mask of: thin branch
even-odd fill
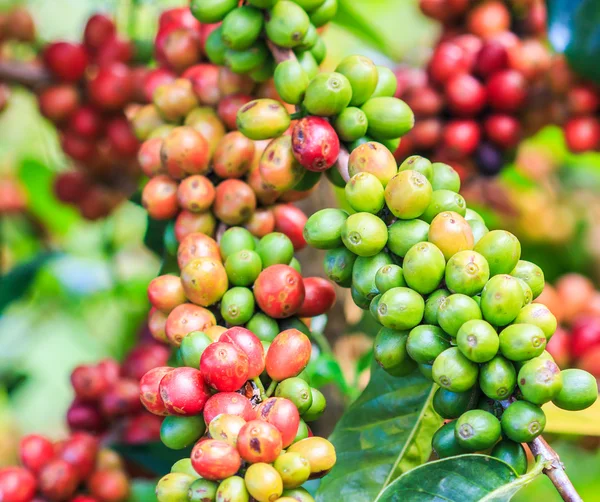
[[[294,50],[284,48],[274,44],[271,40],[267,39],[267,45],[271,53],[277,64],[279,64],[287,60],[293,60],[297,59],[293,51]]]
[[[535,457],[540,456],[543,460],[545,464],[544,472],[551,481],[565,502],[583,502],[583,500],[577,492],[566,472],[559,456],[546,441],[542,436],[539,436],[527,444],[529,448]],[[500,402],[505,410],[515,399],[511,398]]]
[[[50,85],[53,79],[49,72],[43,67],[36,64],[12,61],[0,61],[0,81],[4,81],[7,83],[16,83],[33,89]]]

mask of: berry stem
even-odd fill
[[[542,436],[539,436],[529,443],[528,446],[535,458],[539,456],[544,460],[545,467],[543,471],[553,484],[565,502],[583,502],[583,500],[576,490],[568,476],[558,454],[552,448]],[[510,398],[500,402],[505,410],[515,399]]]
[[[287,60],[292,60],[296,59],[294,52],[290,49],[283,48],[273,43],[271,40],[267,39],[267,45],[271,53],[277,64],[279,64]]]
[[[45,68],[29,63],[10,61],[0,61],[0,81],[5,81],[8,83],[14,83],[22,85],[29,88],[38,88],[48,86],[52,81],[52,77]]]
[[[277,387],[278,383],[277,381],[273,380],[267,389],[265,394],[267,398],[272,396],[274,392],[276,387]]]
[[[266,395],[264,386],[261,381],[259,377],[256,377],[252,379],[253,382],[259,390],[260,392],[261,401],[265,399]]]

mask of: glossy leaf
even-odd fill
[[[148,222],[146,232],[144,238],[144,244],[151,250],[159,256],[163,255],[165,247],[164,238],[165,231],[170,221],[156,220],[148,216]]]
[[[162,476],[170,472],[171,466],[180,459],[187,457],[191,454],[191,447],[181,450],[172,450],[166,447],[162,442],[158,441],[159,442],[145,443],[137,445],[121,444],[110,445],[111,447],[121,455],[127,463],[133,464],[147,472],[151,473],[157,476]]]
[[[525,475],[520,477],[516,474],[512,467],[500,460],[486,455],[470,454],[440,460],[423,465],[401,476],[388,487],[374,502],[421,502],[435,500],[442,500],[448,502],[502,502],[510,500],[516,492],[540,474],[543,468],[543,464],[540,460],[531,471]]]
[[[351,500],[355,502],[373,502],[391,482],[403,473],[425,462],[431,454],[431,437],[441,424],[441,418],[433,411],[431,403],[434,386],[417,371],[406,377],[396,378],[387,374],[378,365],[373,365],[369,384],[358,399],[351,405],[337,425],[330,439],[336,447],[337,463],[329,475],[324,478],[317,494],[317,501],[324,502],[335,500]]]

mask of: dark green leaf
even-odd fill
[[[173,450],[169,449],[161,442],[154,442],[137,445],[119,444],[110,446],[121,455],[126,462],[132,463],[148,472],[161,477],[169,472],[173,464],[179,460],[190,456],[191,452],[191,448],[187,448],[182,450]]]
[[[354,502],[373,502],[391,482],[403,473],[425,462],[431,454],[431,437],[441,424],[441,420],[433,410],[431,404],[434,386],[418,372],[399,378],[390,376],[377,366],[373,364],[371,381],[359,398],[351,405],[337,425],[330,439],[336,447],[337,463],[330,474],[324,478],[317,494],[318,502],[328,502],[332,500],[350,500]]]
[[[156,502],[157,500],[155,493],[155,489],[157,480],[150,480],[136,479],[132,482],[130,494],[128,502]]]
[[[416,468],[400,477],[389,486],[374,502],[422,502],[436,500],[451,502],[502,502],[510,500],[517,491],[540,474],[543,468],[541,461],[526,475],[519,477],[509,465],[502,461],[486,455],[470,454],[436,461],[426,464]]]
[[[332,354],[322,354],[315,360],[310,362],[307,369],[311,379],[311,385],[316,388],[320,388],[331,383],[337,385],[341,392],[345,394],[348,392],[348,387],[339,364]]]
[[[144,238],[144,243],[147,247],[158,255],[162,256],[165,248],[164,237],[169,221],[167,220],[156,220],[148,216],[148,222],[146,232]]]
[[[49,259],[55,256],[55,253],[49,252],[39,254],[31,261],[18,265],[9,272],[1,277],[0,284],[0,313],[12,302],[22,297],[27,291],[32,281],[33,281],[41,267],[45,265]]]

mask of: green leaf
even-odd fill
[[[157,500],[155,492],[155,488],[158,480],[150,480],[136,479],[132,481],[130,494],[128,502],[156,502]]]
[[[441,424],[441,419],[433,410],[431,403],[434,385],[417,371],[405,377],[391,377],[378,366],[373,364],[370,382],[359,398],[351,405],[337,425],[330,439],[336,448],[337,463],[329,475],[323,479],[317,495],[318,502],[328,502],[332,500],[351,500],[355,502],[373,502],[391,482],[403,473],[427,461],[431,453],[431,438]]]
[[[519,477],[510,465],[493,457],[475,454],[469,454],[440,460],[423,465],[401,476],[388,487],[374,502],[420,502],[436,500],[441,500],[449,502],[504,502],[510,500],[519,489],[530,482],[541,473],[544,466],[541,459],[530,472],[523,476]]]
[[[172,465],[179,460],[190,456],[192,447],[181,450],[172,450],[166,447],[162,442],[158,442],[146,443],[137,445],[121,444],[111,445],[111,447],[121,455],[126,461],[137,465],[137,466],[158,476],[162,476],[170,472]]]
[[[169,220],[156,220],[148,216],[148,222],[146,232],[144,238],[144,244],[157,255],[162,256],[165,250],[164,235],[169,223]]]
[[[307,368],[307,370],[310,376],[312,386],[319,388],[331,383],[337,385],[341,392],[345,394],[348,393],[349,389],[340,366],[336,359],[330,354],[322,354],[315,360],[310,362]]]
[[[0,282],[0,313],[12,302],[22,297],[28,290],[30,285],[35,278],[40,268],[44,266],[50,258],[54,257],[56,253],[46,252],[37,255],[33,260],[19,265],[3,276]]]

